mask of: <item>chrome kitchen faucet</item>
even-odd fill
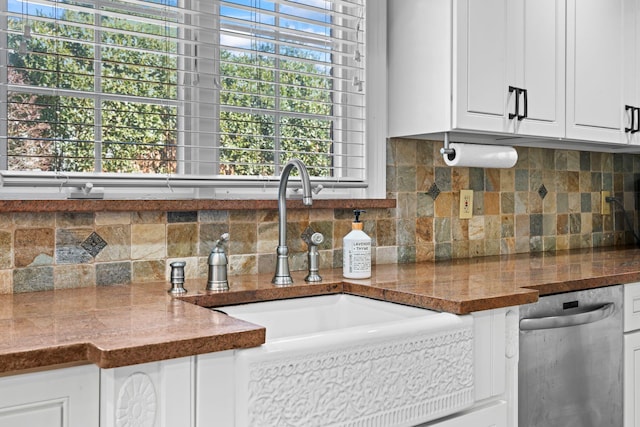
[[[284,286],[291,285],[293,281],[290,274],[288,260],[288,248],[286,244],[286,236],[287,232],[286,227],[287,218],[286,211],[286,191],[289,177],[291,170],[295,167],[299,171],[302,184],[303,196],[302,201],[305,206],[311,206],[312,202],[310,178],[306,167],[302,161],[298,159],[291,159],[285,166],[282,171],[279,185],[278,200],[279,224],[278,222],[279,242],[277,249],[277,255],[276,270],[272,282],[277,286]]]

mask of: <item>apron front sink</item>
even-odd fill
[[[460,316],[344,294],[336,294],[215,308],[234,317],[266,327],[266,343],[258,348],[235,350],[235,401],[237,426],[270,426],[293,425],[316,426],[336,425],[347,426],[412,426],[457,412],[474,404],[473,369],[473,320],[471,316]]]

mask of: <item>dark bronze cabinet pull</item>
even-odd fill
[[[625,112],[631,110],[631,122],[630,127],[625,127],[625,132],[629,132],[633,133],[637,132],[635,123],[635,117],[636,107],[631,106],[629,105],[625,105]]]
[[[520,94],[519,89],[513,86],[508,86],[509,93],[513,93],[515,90],[515,113],[509,113],[509,116],[508,116],[510,120],[516,117],[519,117],[519,96]]]
[[[520,121],[527,117],[528,117],[528,100],[527,89],[519,89],[520,93],[524,94],[524,114],[522,115],[518,114],[517,119]]]
[[[522,120],[528,116],[528,98],[527,91],[528,90],[512,86],[508,86],[509,93],[515,92],[515,113],[509,113],[509,119],[517,118],[518,122]],[[524,96],[524,114],[520,114],[520,96],[522,93]]]

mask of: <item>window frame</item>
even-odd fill
[[[37,173],[22,173],[6,171],[6,141],[0,156],[0,166],[4,168],[1,174],[0,199],[57,199],[80,198],[129,199],[197,199],[201,198],[226,199],[271,199],[277,196],[278,177],[268,177],[257,179],[242,177],[226,178],[204,181],[189,176],[170,184],[163,177],[129,176],[119,184],[112,183],[114,177],[104,173],[80,176],[70,173],[58,173],[66,179],[60,185],[46,186],[45,180],[37,180]],[[325,189],[314,197],[324,199],[344,199],[385,198],[386,190],[387,89],[386,56],[386,2],[370,0],[366,8],[366,54],[367,66],[365,71],[366,115],[365,123],[366,131],[363,186],[347,181],[330,182],[320,179],[312,179],[313,185],[322,184]],[[7,136],[7,103],[0,101],[0,113],[5,119],[0,121],[0,132]],[[7,81],[7,55],[0,55],[0,79]],[[201,126],[201,123],[191,123],[178,130],[179,138],[178,150],[190,147],[180,141],[183,131],[193,126]],[[7,100],[8,93],[6,84],[1,86],[0,95],[3,101]],[[6,15],[0,24],[4,30],[8,27]],[[186,96],[198,97],[203,95],[192,90]],[[211,0],[185,0],[197,3],[203,3]],[[198,52],[199,57],[207,58],[207,52]],[[95,100],[106,94],[93,94]],[[197,102],[186,102],[189,106],[197,105]],[[93,185],[93,191],[86,191]],[[5,8],[9,0],[4,0]],[[217,22],[214,31],[218,31]],[[188,70],[189,64],[183,64]]]

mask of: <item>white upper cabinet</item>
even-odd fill
[[[452,129],[469,130],[553,137],[561,137],[564,131],[564,7],[564,3],[553,0],[493,0],[479,1],[468,0],[455,2],[457,37],[454,36],[456,74],[453,89],[454,111]]]
[[[514,134],[560,137],[564,135],[564,101],[565,45],[564,34],[565,12],[563,0],[404,0],[389,2],[389,93],[390,103],[389,118],[390,136],[422,135],[454,130],[495,134]]]
[[[451,131],[471,135],[486,135],[499,140],[522,136],[543,146],[571,147],[572,142],[583,149],[623,151],[640,147],[640,0],[403,0],[389,2],[389,137],[410,136],[425,137]]]
[[[508,0],[487,0],[481,2],[470,0],[454,2],[454,12],[453,39],[455,55],[453,64],[454,74],[452,90],[453,112],[451,127],[455,129],[474,129],[492,132],[508,132],[511,128],[507,110],[509,106],[508,85],[515,84],[509,53],[510,38],[507,12],[508,8]]]
[[[515,15],[510,23],[517,26],[512,32],[517,43],[515,48],[516,82],[514,86],[526,90],[527,99],[525,105],[527,110],[524,119],[516,121],[516,132],[520,134],[549,137],[560,137],[564,135],[565,117],[565,1],[549,0],[518,0],[508,2],[515,7]]]
[[[640,84],[639,80],[640,72],[640,0],[624,0],[624,49],[622,53],[624,60],[624,110],[622,122],[624,127],[625,135],[625,142],[634,145],[640,145]]]
[[[611,143],[626,143],[625,128],[625,93],[623,81],[625,62],[623,47],[625,43],[624,0],[567,0],[567,88],[567,115],[566,138]]]

